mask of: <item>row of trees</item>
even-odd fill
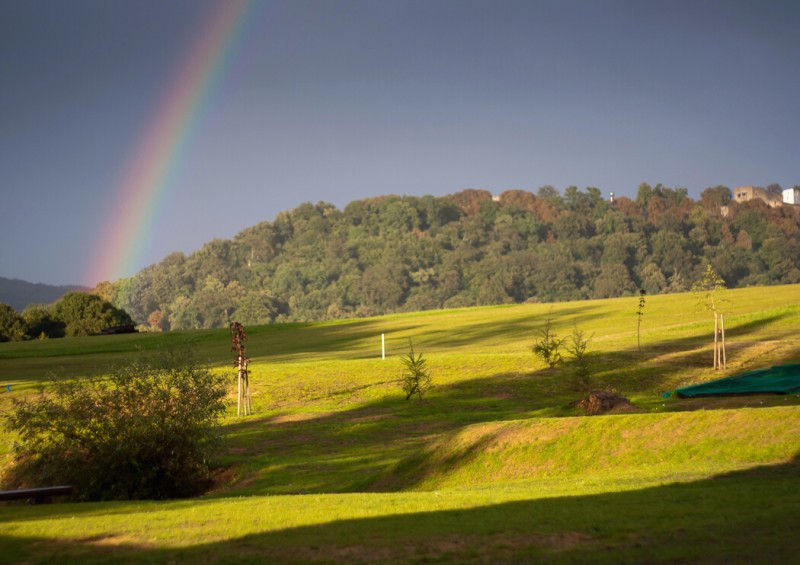
[[[634,200],[623,197],[610,204],[596,188],[559,190],[545,186],[535,194],[520,190],[504,191],[496,201],[487,190],[467,190],[444,197],[384,197],[355,201],[341,210],[328,203],[306,204],[243,231],[230,240],[214,240],[189,256],[177,252],[128,279],[99,285],[95,293],[131,314],[136,322],[157,330],[223,327],[235,319],[245,324],[316,320],[404,311],[528,301],[553,301],[633,295],[643,288],[648,294],[688,291],[709,263],[732,287],[800,282],[800,224],[797,206],[770,208],[759,201],[737,204],[726,186],[707,188],[697,202],[688,197],[686,189],[641,184]]]
[[[95,334],[108,327],[134,324],[133,320],[125,311],[96,295],[79,291],[68,293],[51,305],[30,305],[20,315],[9,305],[0,303],[0,342],[9,341]]]

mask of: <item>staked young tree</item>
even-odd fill
[[[644,314],[644,310],[646,303],[646,290],[643,288],[639,288],[639,298],[637,312],[637,350],[641,353],[641,342],[640,338],[641,330],[641,325],[643,318]]]
[[[721,310],[729,301],[727,290],[724,280],[716,273],[712,265],[708,264],[702,277],[693,285],[692,290],[695,296],[697,307],[702,310],[712,313],[714,318],[714,359],[713,363],[714,369],[721,369],[726,367],[725,335],[724,330],[724,315]]]

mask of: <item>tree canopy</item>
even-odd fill
[[[354,201],[341,210],[328,203],[307,203],[242,231],[230,240],[213,240],[192,254],[175,253],[131,277],[101,287],[114,306],[129,312],[136,322],[156,330],[222,327],[237,319],[249,324],[318,320],[415,310],[530,301],[552,301],[635,295],[641,287],[651,294],[689,290],[710,264],[730,287],[800,282],[800,217],[797,206],[770,208],[759,201],[737,204],[726,186],[706,188],[697,202],[689,197],[686,189],[641,184],[635,199],[618,197],[613,204],[603,199],[599,189],[568,187],[563,193],[549,185],[534,193],[510,189],[495,198],[488,191],[471,189],[443,197],[386,196]]]
[[[96,334],[109,327],[133,325],[134,321],[128,313],[97,295],[75,290],[66,294],[51,305],[30,305],[20,315],[9,305],[0,303],[0,341],[19,340],[29,338],[45,338]]]

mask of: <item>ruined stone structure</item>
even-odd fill
[[[764,188],[749,186],[741,186],[735,188],[734,195],[734,200],[739,203],[746,202],[757,198],[763,201],[771,207],[775,208],[783,205],[784,200],[782,195],[770,194]]]

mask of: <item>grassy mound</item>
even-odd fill
[[[709,476],[720,471],[791,461],[797,453],[798,443],[796,437],[798,407],[777,407],[760,410],[731,410],[650,414],[637,414],[598,418],[537,419],[472,425],[443,436],[424,449],[400,462],[379,484],[388,490],[470,488],[510,481],[586,476],[608,478],[657,476],[666,481]]]

